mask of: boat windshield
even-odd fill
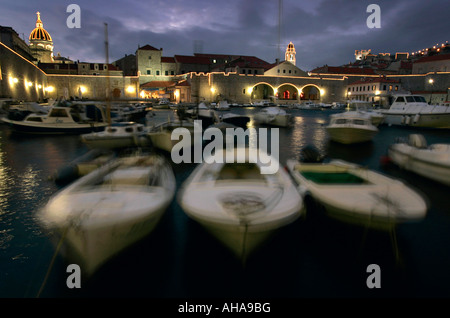
[[[406,101],[409,103],[414,103],[415,101],[413,96],[406,96]]]
[[[422,96],[413,96],[415,101],[418,102],[422,103],[426,103],[426,101],[424,97]]]

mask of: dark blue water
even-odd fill
[[[60,297],[118,297],[173,298],[210,297],[232,298],[251,297],[290,298],[419,297],[450,297],[450,207],[448,199],[450,188],[398,168],[380,166],[380,160],[395,139],[416,132],[423,133],[429,143],[450,143],[450,131],[419,130],[382,126],[373,141],[366,144],[347,146],[328,141],[325,126],[332,111],[289,110],[295,117],[295,127],[280,130],[280,160],[283,165],[287,158],[298,158],[302,147],[312,143],[324,155],[357,163],[403,180],[422,192],[430,201],[430,209],[426,219],[418,223],[400,225],[396,231],[398,258],[390,235],[340,223],[313,211],[307,216],[282,229],[248,260],[245,267],[225,248],[196,223],[188,218],[174,199],[159,225],[151,235],[111,260],[89,280],[83,280],[81,289],[69,289],[66,285],[66,262],[58,254],[50,269],[55,247],[36,224],[33,213],[61,188],[48,178],[55,170],[86,152],[87,148],[81,143],[78,136],[19,136],[11,133],[8,127],[0,126],[0,298]],[[367,266],[375,263],[381,268],[381,289],[369,289],[366,284]],[[173,164],[178,186],[189,176],[196,164]],[[232,111],[251,115],[257,110],[250,108],[239,108]],[[156,119],[165,119],[170,111],[157,111]],[[48,279],[43,283],[49,269]]]

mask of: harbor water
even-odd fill
[[[393,166],[382,165],[382,161],[390,144],[412,133],[422,133],[429,144],[450,142],[450,131],[381,126],[373,141],[356,145],[343,145],[329,141],[325,127],[335,110],[286,110],[295,116],[293,127],[279,129],[279,144],[280,162],[283,166],[288,158],[299,158],[301,149],[307,145],[314,145],[326,158],[343,159],[403,180],[423,194],[428,201],[429,208],[426,218],[419,222],[398,225],[394,237],[389,233],[376,231],[336,221],[322,214],[309,211],[306,216],[283,228],[247,259],[245,266],[225,247],[183,212],[175,197],[155,231],[108,262],[92,277],[82,282],[81,288],[68,288],[66,283],[68,263],[59,254],[55,254],[55,246],[36,223],[35,212],[47,202],[50,196],[62,187],[49,178],[55,171],[88,151],[77,135],[40,136],[14,134],[7,125],[0,125],[0,298],[64,298],[125,297],[148,298],[205,298],[209,297],[230,299],[243,298],[403,298],[443,298],[450,296],[450,222],[449,187]],[[178,188],[194,169],[195,163],[172,164]],[[381,288],[367,287],[368,266],[375,263],[380,269]],[[232,108],[232,112],[253,116],[260,109],[249,107]],[[152,121],[166,120],[171,110],[156,110]]]

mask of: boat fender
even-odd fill
[[[413,122],[415,124],[419,121],[420,117],[420,114],[416,114],[414,117]]]
[[[404,125],[406,121],[406,116],[402,116],[401,124]]]
[[[406,116],[405,124],[408,125],[410,125],[411,121],[411,116]]]

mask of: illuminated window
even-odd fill
[[[392,91],[393,87],[391,84],[389,87],[389,91]]]

